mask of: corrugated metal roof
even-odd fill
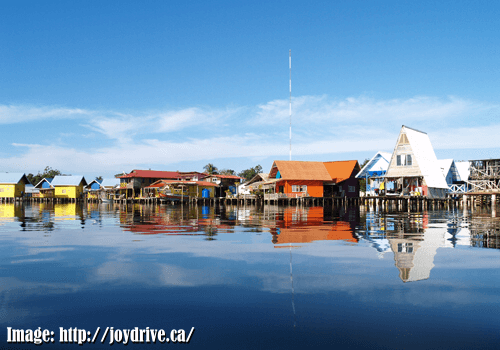
[[[51,183],[52,186],[79,186],[82,181],[84,186],[88,184],[87,183],[84,177],[80,175],[70,176],[66,176],[62,175],[60,176],[55,176]]]
[[[0,173],[0,184],[16,184],[18,183],[24,178],[25,183],[29,183],[28,179],[26,177],[25,173]]]
[[[128,174],[118,177],[121,178],[149,178],[170,179],[177,179],[181,177],[181,176],[178,172],[166,171],[144,170],[134,170]]]
[[[331,181],[332,179],[323,162],[319,162],[309,161],[278,161],[280,160],[274,162],[274,163],[279,171],[283,180],[310,180]]]
[[[325,162],[323,163],[331,178],[330,180],[339,183],[351,177],[351,175],[357,166],[359,170],[359,165],[357,160],[349,160],[347,161],[339,161]]]

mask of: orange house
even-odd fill
[[[298,210],[295,208],[291,207],[285,209],[283,213],[283,219],[276,221],[277,225],[269,229],[273,237],[271,241],[275,244],[296,243],[308,243],[321,240],[342,240],[355,243],[358,242],[351,223],[344,221],[324,222],[324,207],[311,207],[306,209]]]
[[[298,197],[302,196],[315,197],[323,197],[323,186],[324,182],[333,181],[330,175],[322,162],[300,161],[274,161],[273,165],[269,174],[269,182],[274,182],[276,193],[284,194],[290,197]]]

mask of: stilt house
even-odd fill
[[[408,195],[422,195],[431,198],[446,198],[448,187],[440,167],[430,140],[426,133],[408,127],[403,125],[390,161],[389,167],[385,176],[386,183],[391,181],[395,189],[387,194]]]
[[[369,160],[356,176],[356,178],[360,180],[365,179],[366,181],[366,195],[374,196],[379,194],[379,190],[381,183],[383,183],[385,175],[387,171],[391,157],[391,153],[379,151]]]
[[[77,199],[82,197],[84,192],[84,187],[87,183],[84,177],[79,175],[73,176],[65,176],[63,175],[59,176],[55,176],[50,185],[54,188],[54,198]]]
[[[25,185],[30,183],[29,181],[24,173],[0,173],[0,198],[17,198],[22,197],[25,191]]]

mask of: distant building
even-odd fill
[[[0,198],[19,198],[24,196],[25,190],[25,184],[31,184],[24,173],[0,173]]]
[[[210,174],[204,178],[204,181],[212,183],[218,185],[215,188],[215,197],[226,197],[226,191],[229,191],[234,196],[237,192],[237,187],[240,183],[243,178],[235,175],[228,175]]]
[[[50,184],[53,180],[53,178],[44,178],[38,182],[35,186],[35,188],[39,190],[39,195],[38,193],[39,198],[54,198],[54,194],[55,192],[54,187]]]
[[[83,197],[84,187],[87,183],[84,177],[80,175],[70,176],[59,175],[55,176],[50,185],[54,188],[54,197],[64,199],[78,199]]]
[[[180,180],[183,178],[179,172],[167,171],[143,170],[138,170],[136,169],[127,174],[121,176],[117,176],[120,180],[119,194],[125,198],[133,198],[141,196],[142,189],[148,186],[159,180],[165,179],[166,180]]]

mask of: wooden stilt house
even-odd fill
[[[51,184],[53,178],[44,178],[38,182],[35,186],[35,188],[39,190],[39,198],[54,198],[55,189],[54,188]]]
[[[83,176],[66,176],[62,175],[60,176],[55,176],[50,185],[54,188],[54,197],[64,199],[77,199],[82,198],[84,191],[84,187],[88,184]]]
[[[366,183],[366,195],[371,196],[378,195],[381,184],[384,182],[384,177],[387,171],[391,157],[391,153],[379,151],[369,160],[356,176],[356,178],[360,180],[365,179]]]
[[[393,152],[385,178],[385,184],[383,190],[387,190],[387,183],[391,182],[395,189],[391,191],[387,191],[387,194],[402,195],[421,195],[430,198],[446,198],[448,189],[445,179],[440,167],[430,140],[426,133],[408,127],[403,125],[400,131],[396,145]]]
[[[24,173],[0,173],[0,198],[18,198],[23,197],[25,190],[25,185],[30,183],[29,181]]]

